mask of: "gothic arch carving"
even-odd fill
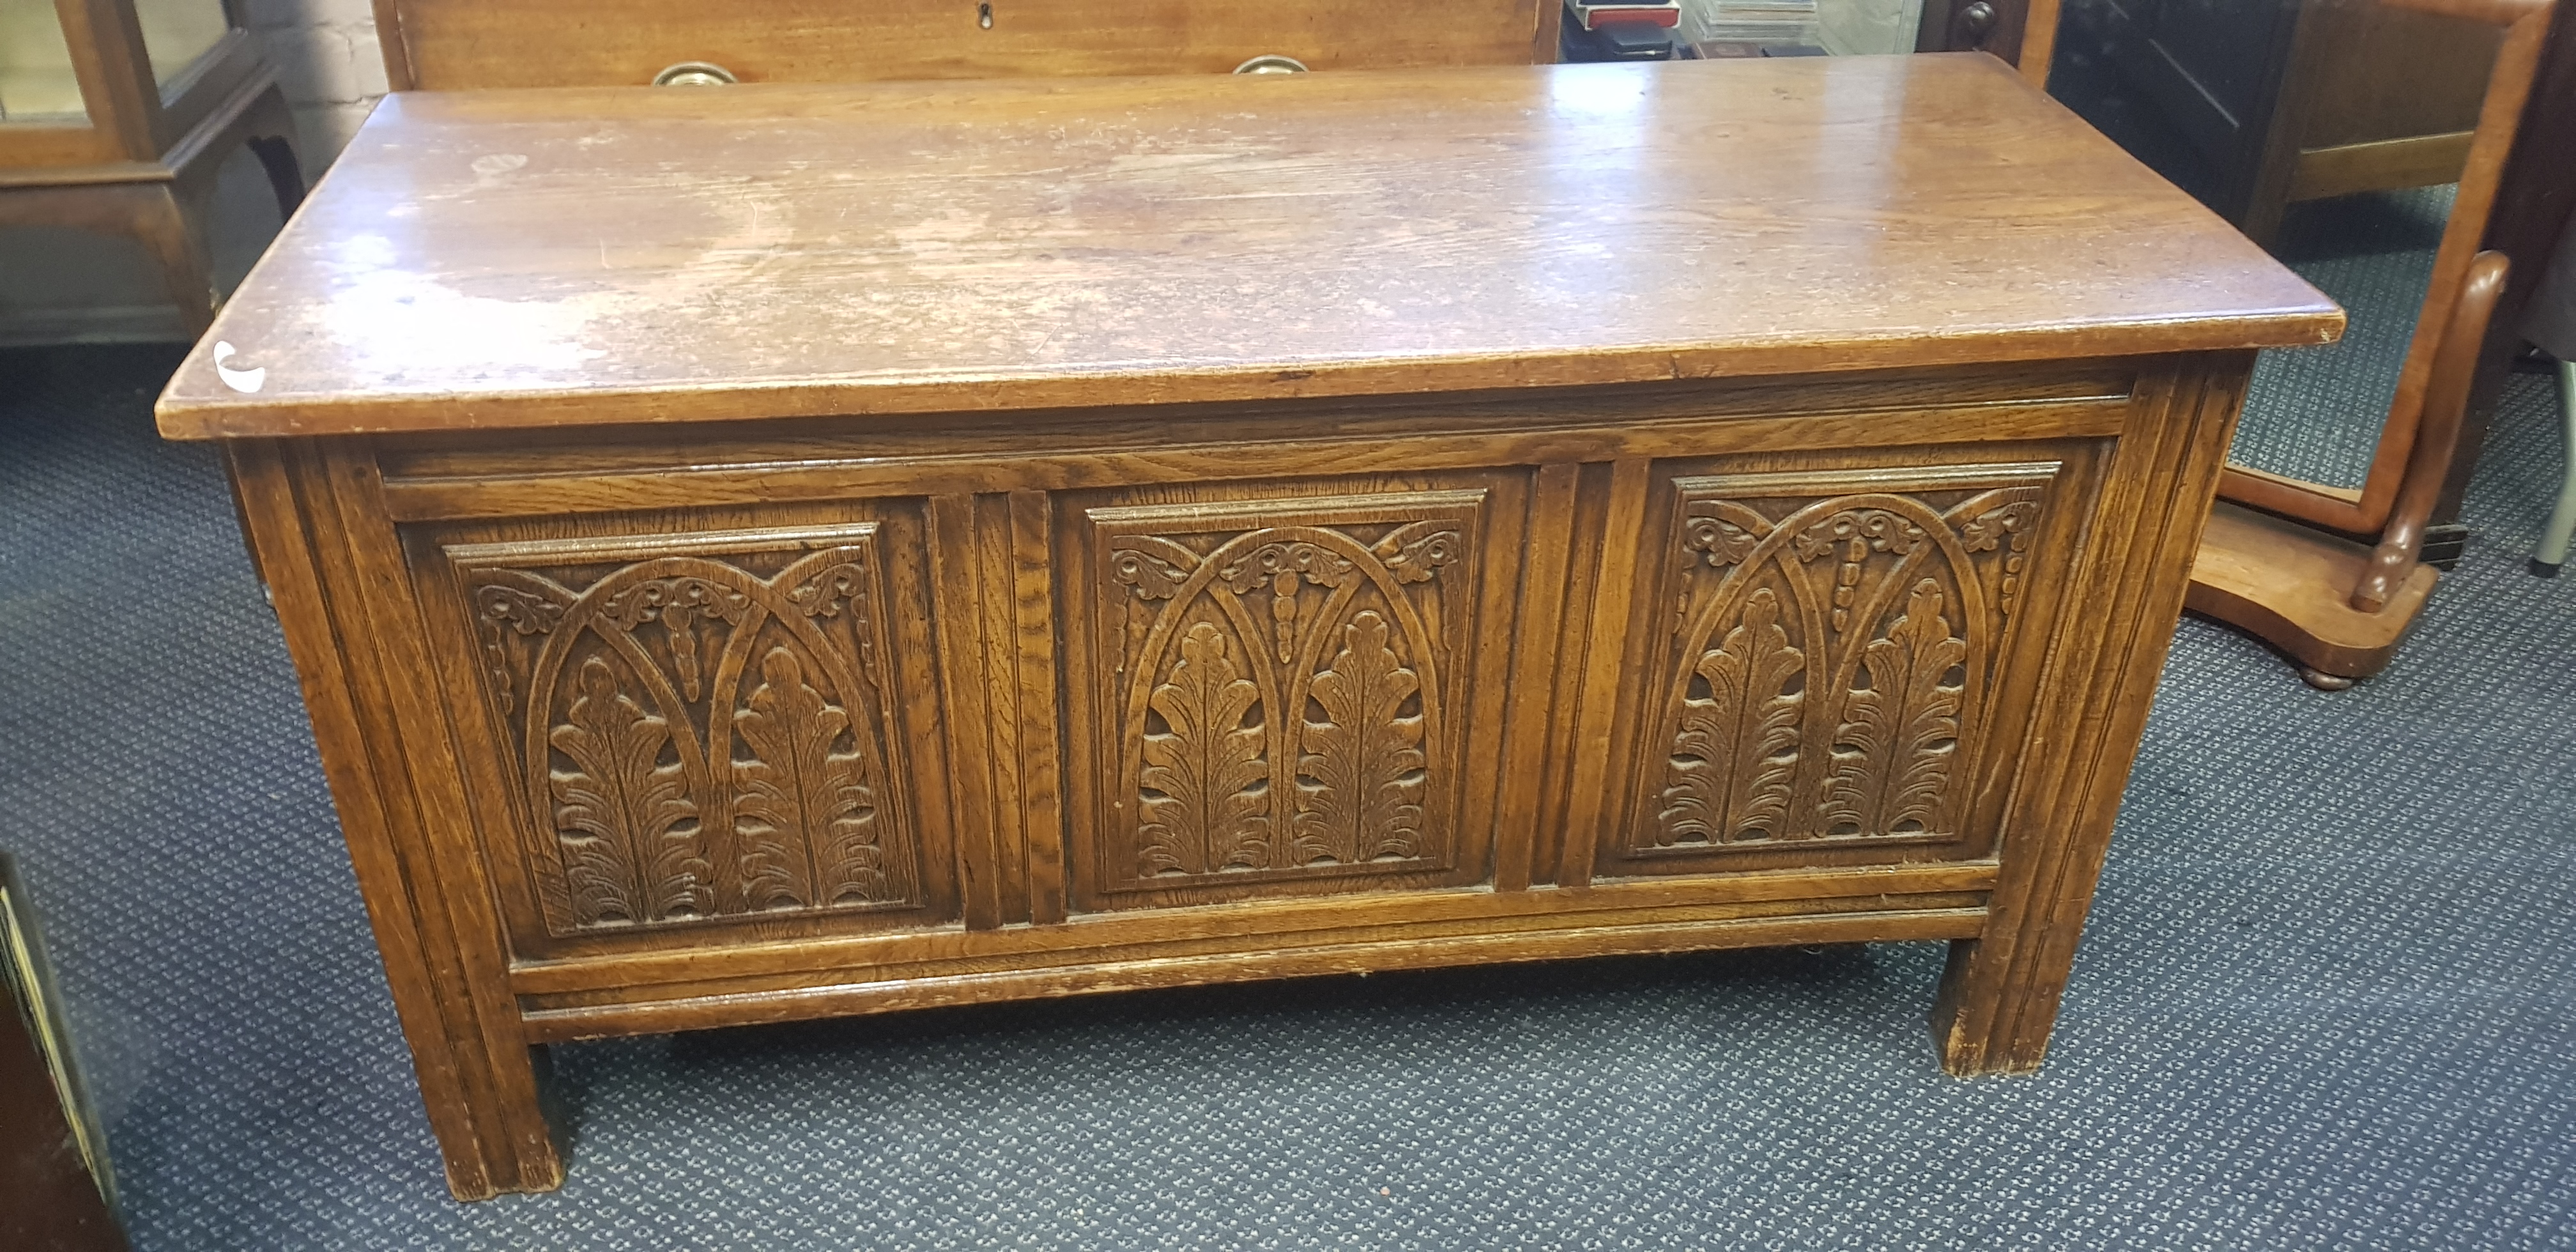
[[[795,913],[918,907],[923,899],[919,851],[902,788],[885,643],[884,593],[874,524],[841,527],[812,550],[781,552],[778,540],[747,532],[739,552],[704,543],[692,554],[623,558],[632,541],[572,541],[472,553],[459,562],[495,712],[506,729],[532,834],[528,857],[540,907],[552,934]]]
[[[1673,643],[1654,701],[1660,710],[1640,781],[1644,795],[1627,846],[1638,852],[1955,838],[1973,749],[1982,741],[2004,637],[2022,596],[2027,556],[2054,463],[1922,471],[1897,482],[1876,471],[1836,476],[1750,475],[1675,480]]]

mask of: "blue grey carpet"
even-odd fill
[[[2429,285],[2434,256],[2452,204],[2453,187],[2441,186],[2290,205],[2273,246],[2274,253],[2348,310],[2348,329],[2337,344],[2294,352],[2266,352],[2258,364],[2254,391],[2231,452],[2233,459],[2275,472],[2337,485],[2360,486],[2367,472]]]
[[[2181,628],[2045,1073],[1964,1084],[1939,1075],[1922,1021],[1941,959],[1935,944],[1598,962],[1212,988],[562,1048],[557,1069],[578,1111],[571,1179],[560,1193],[463,1206],[449,1201],[280,639],[245,562],[214,457],[152,437],[148,400],[177,357],[163,348],[0,353],[0,829],[45,913],[73,1026],[106,1120],[130,1226],[139,1249],[1470,1248],[2544,1249],[2576,1247],[2576,582],[2538,582],[2520,570],[2558,466],[2553,399],[2540,378],[2517,378],[2468,505],[2478,537],[2389,674],[2343,695],[2312,692],[2259,644],[2203,622]],[[2271,368],[2255,407],[2295,402]]]

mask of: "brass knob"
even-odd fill
[[[1960,11],[1959,23],[1962,30],[1973,40],[1982,40],[1992,28],[1996,19],[1996,12],[1993,6],[1985,0],[1976,0]]]
[[[1277,54],[1265,54],[1248,59],[1233,70],[1233,74],[1287,74],[1308,72],[1308,67],[1294,58]]]
[[[711,86],[735,84],[739,81],[733,73],[722,66],[707,62],[685,61],[668,66],[654,76],[652,84],[656,86]]]

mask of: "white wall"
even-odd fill
[[[158,279],[138,244],[69,230],[0,230],[0,344],[175,339],[183,337],[180,320],[159,294]],[[348,141],[386,86],[369,0],[240,0],[240,12],[277,72],[298,121],[299,150],[308,182],[316,178]],[[227,288],[240,279],[281,224],[271,194],[256,161],[245,152],[229,158],[220,176],[210,230],[212,259],[218,285]]]
[[[341,150],[376,99],[386,92],[386,80],[369,0],[240,0],[245,22],[260,40],[296,113],[310,164],[318,165]]]

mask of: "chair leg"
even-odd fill
[[[247,147],[261,161],[284,219],[292,216],[305,194],[305,183],[295,144],[295,121],[280,88],[271,86],[249,110]]]
[[[2554,508],[2530,563],[2530,572],[2539,577],[2555,577],[2565,559],[2572,532],[2576,532],[2576,362],[2562,361],[2558,363],[2558,380],[2564,420],[2567,464],[2565,477]]]

